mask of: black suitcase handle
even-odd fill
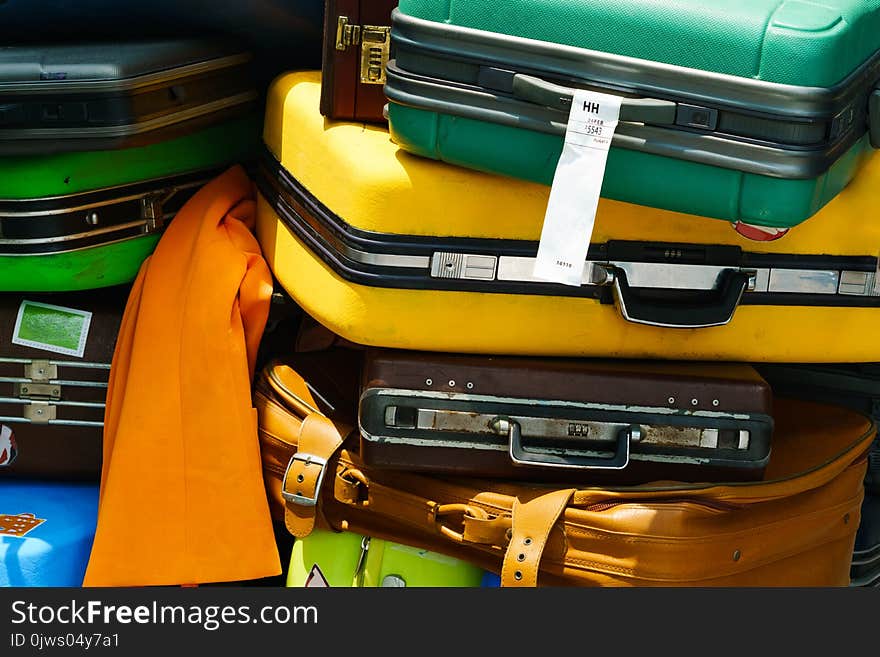
[[[575,89],[551,83],[536,77],[516,73],[513,78],[513,95],[520,99],[546,107],[568,112],[570,109]],[[676,102],[645,98],[622,98],[619,117],[623,121],[663,125],[674,124],[676,119],[677,106]]]
[[[637,424],[622,428],[618,433],[614,453],[609,457],[580,457],[565,453],[538,454],[523,448],[520,425],[516,421],[503,417],[498,417],[490,425],[497,434],[507,434],[509,443],[509,455],[514,464],[520,466],[534,466],[576,469],[623,469],[628,465],[630,457],[630,442],[641,440],[641,429]]]
[[[627,321],[659,327],[670,328],[704,328],[724,325],[730,322],[743,294],[749,286],[753,274],[744,271],[728,270],[722,274],[721,281],[714,299],[708,302],[703,301],[697,302],[689,300],[664,302],[645,299],[629,286],[625,271],[615,267],[613,287],[616,302],[622,315]]]

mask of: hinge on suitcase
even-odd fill
[[[338,51],[345,51],[350,46],[360,45],[360,83],[365,84],[385,84],[385,71],[390,51],[390,26],[357,25],[351,24],[347,16],[338,16],[337,23],[336,42],[335,46]]]
[[[15,394],[22,399],[49,399],[56,400],[61,398],[61,386],[52,380],[58,378],[58,370],[56,365],[47,360],[37,359],[25,364],[24,371],[25,378],[29,381],[21,380],[14,385]]]
[[[34,401],[24,407],[23,412],[24,417],[32,423],[37,424],[47,424],[57,419],[56,414],[56,406],[50,404],[44,401]]]
[[[61,399],[61,385],[57,382],[51,382],[58,377],[57,366],[49,361],[37,359],[25,364],[25,378],[31,381],[21,381],[14,384],[14,393],[18,398],[30,402],[23,407],[23,416],[32,423],[45,424],[56,419],[56,406],[48,402]]]

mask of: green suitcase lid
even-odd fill
[[[508,0],[504,2],[463,0],[399,0],[400,12],[427,20],[650,60],[701,70],[800,86],[828,87],[837,84],[880,50],[880,3],[876,0],[823,0],[822,4],[805,0],[749,0],[721,3],[709,0],[628,0],[624,3],[617,0]]]

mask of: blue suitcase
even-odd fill
[[[35,480],[0,480],[0,587],[77,587],[82,585],[96,527],[99,485],[95,483],[50,482]]]

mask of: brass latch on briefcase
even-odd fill
[[[347,16],[339,16],[337,22],[336,42],[335,46],[337,50],[344,51],[350,46],[360,45],[360,82],[364,84],[385,84],[385,69],[389,58],[390,48],[390,27],[386,26],[360,25],[351,24]]]

